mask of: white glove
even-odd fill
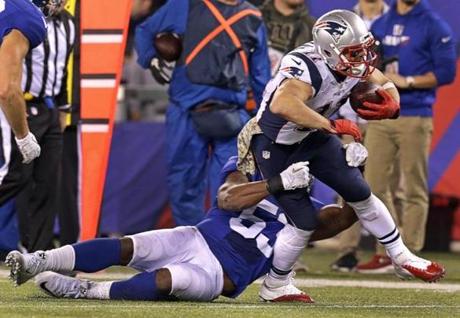
[[[357,167],[363,165],[365,162],[368,156],[368,152],[366,148],[360,143],[354,142],[352,142],[348,144],[344,144],[343,147],[346,151],[346,160],[349,166],[353,167]]]
[[[284,190],[293,190],[299,188],[304,188],[308,186],[311,178],[311,176],[309,172],[308,161],[303,162],[298,162],[291,165],[286,169],[280,173],[280,175]]]
[[[18,139],[15,137],[16,142],[21,153],[23,157],[22,163],[27,164],[31,162],[36,158],[40,156],[41,149],[34,135],[30,132],[22,139]]]

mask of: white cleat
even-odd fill
[[[5,260],[5,264],[10,268],[10,273],[9,277],[13,282],[16,287],[23,284],[36,275],[44,271],[46,263],[46,256],[45,252],[41,251],[37,251],[34,253],[30,253],[22,254],[18,251],[11,251],[7,256]]]
[[[410,252],[402,253],[397,256],[392,260],[395,270],[396,275],[400,278],[405,280],[413,278],[417,278],[427,282],[436,282],[443,278],[445,274],[445,268],[441,264],[427,260],[426,260],[415,255]]]
[[[289,279],[288,284],[280,286],[274,287],[268,286],[266,282],[267,278],[266,277],[263,283],[259,292],[259,297],[262,301],[271,302],[293,302],[314,303],[314,301],[311,297],[301,290],[296,287],[293,282],[293,278]]]
[[[54,272],[47,271],[39,274],[35,277],[35,282],[38,287],[47,294],[54,297],[61,298],[74,298],[72,299],[86,298],[87,292],[91,287],[92,283],[89,281],[62,275]]]

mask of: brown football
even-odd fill
[[[365,81],[359,83],[351,90],[350,97],[350,102],[351,106],[355,111],[358,109],[367,109],[363,104],[365,101],[378,104],[382,103],[383,99],[381,96],[376,93],[377,88],[378,89],[382,87],[378,85]]]
[[[180,38],[177,34],[173,33],[159,33],[156,37],[154,41],[154,46],[160,57],[169,62],[176,61],[180,58],[182,51],[182,42]]]

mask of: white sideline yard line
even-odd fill
[[[149,309],[153,308],[182,309],[197,309],[201,308],[210,309],[261,309],[265,310],[268,308],[291,309],[298,309],[300,306],[303,309],[319,309],[317,308],[326,309],[460,309],[460,305],[353,305],[305,304],[299,303],[295,304],[282,304],[278,303],[268,304],[251,304],[225,303],[202,303],[182,304],[184,303],[162,304],[153,302],[149,302],[144,304],[128,304],[99,301],[99,304],[92,304],[76,305],[53,303],[53,308],[73,309],[78,308],[87,309],[96,308],[98,309],[110,307],[117,309]],[[44,304],[0,304],[0,309],[4,309],[33,308],[37,309],[41,306],[49,308],[49,303]]]
[[[339,279],[320,279],[296,278],[295,281],[296,286],[305,288],[326,287],[357,287],[383,289],[406,289],[427,290],[447,292],[460,292],[460,284],[446,283],[434,283],[432,284],[420,282],[394,281],[361,280]],[[78,277],[87,279],[104,280],[118,280],[125,279],[132,276],[132,273],[97,272],[99,273],[88,274],[84,273],[79,274]],[[0,278],[7,278],[10,272],[0,268]],[[259,279],[254,283],[261,284],[262,280]]]
[[[428,290],[452,292],[460,291],[460,284],[442,283],[432,283],[434,284],[420,282],[390,281],[389,282],[372,280],[354,280],[332,279],[314,279],[296,278],[294,283],[298,286],[305,287],[356,287],[370,288],[391,289],[409,289]],[[262,283],[259,279],[256,283]]]

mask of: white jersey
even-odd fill
[[[342,78],[338,76],[327,66],[323,60],[315,51],[313,42],[309,42],[293,50],[283,57],[280,67],[276,75],[267,85],[265,89],[262,102],[259,110],[257,116],[258,123],[265,135],[277,143],[282,144],[290,145],[301,141],[313,131],[286,120],[274,114],[270,110],[270,104],[276,91],[283,81],[287,79],[297,79],[311,85],[313,89],[313,96],[304,107],[309,107],[327,118],[334,114],[347,100],[351,90],[359,81],[359,79],[350,77]]]

